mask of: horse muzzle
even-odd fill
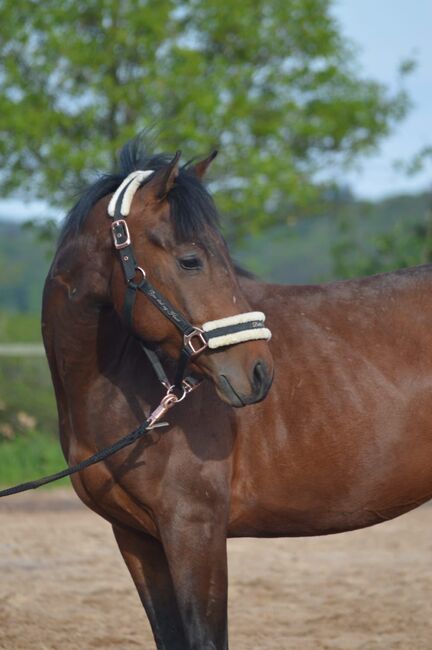
[[[233,355],[234,350],[217,352],[202,359],[200,365],[205,374],[213,383],[220,399],[232,406],[238,408],[257,403],[263,400],[269,392],[273,379],[273,364],[271,356],[265,345],[256,343],[262,349],[263,355],[253,355],[253,363],[243,363]],[[245,347],[253,344],[246,344]]]
[[[261,401],[267,396],[273,381],[273,372],[269,370],[266,364],[261,361],[257,361],[253,370],[250,382],[250,389],[246,391],[237,385],[236,377],[221,373],[219,381],[216,385],[216,390],[220,398],[234,407],[239,408],[248,405],[257,403]]]

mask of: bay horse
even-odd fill
[[[369,526],[399,515],[430,499],[432,489],[432,267],[425,266],[362,279],[317,286],[277,286],[264,283],[235,270],[220,233],[216,208],[201,180],[213,157],[179,168],[178,156],[147,155],[138,138],[123,149],[120,173],[102,177],[86,191],[66,219],[43,293],[43,334],[58,405],[61,446],[69,465],[82,460],[137,426],[163,394],[140,340],[157,352],[172,377],[183,345],[179,330],[143,295],[137,296],[130,324],[125,323],[122,310],[127,286],[111,236],[107,211],[111,196],[133,170],[153,170],[132,198],[128,222],[137,260],[156,288],[194,324],[255,309],[265,312],[272,337],[270,343],[257,339],[204,352],[191,358],[191,371],[206,380],[169,414],[169,428],[152,430],[139,443],[72,477],[74,489],[85,504],[112,524],[114,535],[146,611],[158,650],[227,650],[227,537],[317,536]]]

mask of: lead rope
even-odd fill
[[[33,481],[25,482],[9,488],[0,491],[0,497],[3,497],[37,488],[65,477],[70,476],[106,459],[126,447],[134,443],[149,431],[159,426],[164,426],[168,423],[158,423],[165,413],[170,409],[185,398],[188,393],[192,392],[198,385],[190,387],[181,397],[177,397],[170,388],[162,399],[160,403],[152,412],[146,420],[133,431],[111,445],[105,448],[86,459],[68,468],[66,468],[58,472]]]
[[[65,477],[70,476],[104,460],[140,439],[146,433],[158,427],[168,426],[167,422],[158,422],[171,408],[185,399],[187,395],[197,388],[201,382],[192,377],[183,380],[183,393],[179,396],[174,393],[174,386],[170,385],[168,378],[156,354],[151,350],[142,345],[142,347],[153,367],[161,384],[166,388],[167,392],[157,407],[153,410],[145,421],[134,430],[119,440],[82,461],[68,468],[36,480],[22,483],[6,489],[0,490],[0,498],[37,488]]]

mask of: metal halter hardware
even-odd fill
[[[184,335],[184,346],[190,350],[192,355],[197,355],[204,351],[208,346],[208,340],[206,339],[204,331],[200,328],[196,328],[191,332]],[[194,346],[194,342],[195,338],[199,340],[201,344],[196,347]]]
[[[117,250],[120,250],[130,245],[131,243],[130,233],[126,221],[123,219],[118,219],[112,223],[111,227],[114,245]]]
[[[148,422],[147,430],[150,430],[159,426],[164,426],[168,423],[159,423],[159,421],[165,414],[171,408],[185,399],[187,395],[198,387],[199,383],[195,385],[190,384],[187,379],[183,379],[182,384],[182,393],[179,397],[175,393],[175,386],[173,385],[169,387],[166,394],[162,399],[160,403],[151,413],[147,418]]]
[[[143,283],[146,278],[146,274],[145,270],[141,267],[139,266],[135,266],[135,270],[136,272],[140,272],[142,277],[141,282],[135,283],[137,286],[138,287]]]

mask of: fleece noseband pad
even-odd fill
[[[253,340],[268,340],[272,337],[270,330],[264,326],[265,318],[264,313],[258,311],[239,314],[207,322],[203,324],[202,329],[205,333],[208,343],[208,347],[213,349]]]

